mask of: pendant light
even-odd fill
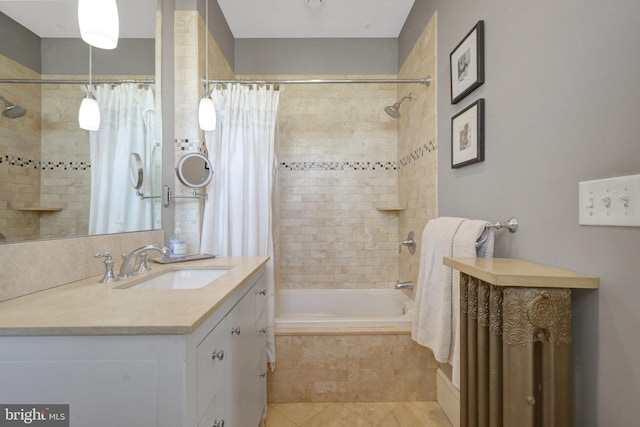
[[[199,104],[199,112],[198,116],[200,129],[204,131],[213,131],[216,127],[216,117],[215,106],[212,99],[210,98],[209,79],[208,43],[209,33],[209,12],[208,8],[209,4],[209,0],[206,0],[205,15],[206,13],[205,22],[205,67],[206,71],[205,80],[205,93]]]
[[[117,47],[119,35],[119,21],[118,10],[116,0],[78,0],[78,20],[82,39],[87,43],[98,48],[105,49],[113,49]]]
[[[101,119],[100,116],[100,110],[98,102],[92,92],[92,46],[89,44],[89,79],[88,92],[85,98],[83,98],[78,114],[79,128],[91,131],[97,131],[99,128]]]

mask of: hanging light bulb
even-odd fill
[[[209,72],[208,49],[209,27],[208,23],[209,19],[209,11],[208,13],[209,0],[206,0],[205,15],[205,66],[206,72],[205,81],[205,93],[199,104],[199,126],[201,130],[208,131],[213,131],[216,127],[216,115],[215,106],[212,99],[210,98],[209,81]]]
[[[208,131],[212,131],[216,129],[216,115],[215,106],[212,99],[205,94],[199,104],[199,126],[201,130]]]
[[[78,119],[80,128],[91,131],[98,131],[100,124],[100,113],[99,104],[92,93],[88,93],[86,97],[82,101],[79,111]]]
[[[80,128],[91,131],[96,131],[99,129],[101,118],[99,105],[95,97],[92,92],[92,46],[89,44],[89,78],[88,93],[81,103],[78,115],[78,119]]]
[[[82,39],[87,43],[93,46],[103,49],[113,49],[117,47],[119,35],[119,21],[118,10],[116,0],[78,0],[78,20]]]

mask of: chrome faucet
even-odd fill
[[[169,255],[169,249],[163,246],[157,245],[146,245],[132,251],[132,252],[128,254],[122,253],[122,263],[119,274],[119,277],[129,277],[137,275],[136,266],[136,262],[139,256],[146,253],[151,250],[159,251],[164,255]]]
[[[396,286],[395,284],[395,289],[413,289],[414,287],[414,285],[412,281],[407,281],[403,282],[397,281]]]

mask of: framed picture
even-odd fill
[[[480,99],[455,115],[452,119],[451,168],[458,168],[484,160],[484,99]]]
[[[480,20],[456,47],[450,54],[451,86],[451,100],[452,104],[456,104],[475,89],[484,83],[484,21]]]

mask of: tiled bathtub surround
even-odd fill
[[[375,210],[378,205],[397,204],[397,168],[396,123],[384,113],[383,108],[395,102],[396,85],[374,84],[351,85],[347,84],[281,86],[278,151],[279,176],[278,181],[279,205],[279,288],[389,288],[397,280],[397,217]],[[330,76],[313,76],[326,79],[357,78],[364,76]],[[265,78],[297,79],[309,76],[259,76]],[[371,78],[384,76],[365,76]]]
[[[409,333],[384,334],[379,332],[333,335],[276,335],[276,345],[278,356],[275,372],[268,374],[268,398],[270,403],[305,402],[379,402],[435,400],[435,372],[437,365],[430,350],[420,346],[411,340]]]
[[[398,74],[398,78],[416,78],[430,75],[434,80],[428,89],[424,86],[417,88],[412,85],[398,85],[398,98],[412,91],[414,96],[412,100],[402,105],[401,116],[398,120],[398,162],[400,166],[398,174],[398,202],[405,209],[399,214],[398,241],[405,239],[409,231],[415,231],[418,242],[416,254],[411,255],[405,250],[399,257],[399,279],[405,281],[417,281],[419,263],[420,241],[421,234],[427,222],[437,216],[436,194],[437,188],[437,149],[446,149],[449,136],[441,134],[436,140],[436,115],[435,110],[436,88],[436,19],[435,14],[414,47]],[[439,94],[439,96],[448,96],[448,94]]]

